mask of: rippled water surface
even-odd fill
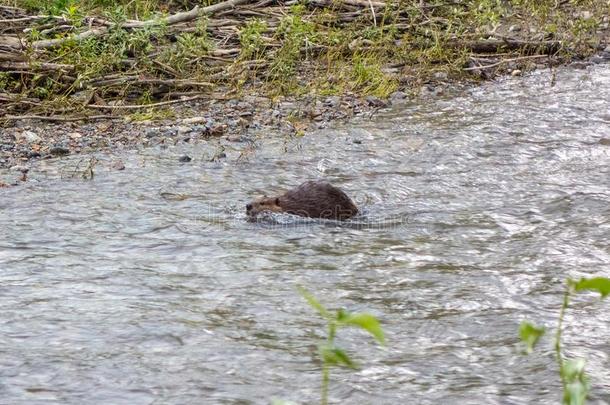
[[[330,307],[372,312],[381,319],[389,340],[386,348],[378,348],[368,336],[356,330],[340,330],[339,343],[361,363],[360,371],[332,371],[331,401],[346,404],[556,404],[560,398],[560,385],[549,336],[531,356],[521,356],[516,345],[518,325],[525,317],[554,329],[562,297],[566,277],[610,276],[610,66],[600,66],[586,70],[560,70],[554,88],[547,72],[486,85],[455,95],[396,107],[377,116],[294,139],[261,133],[253,149],[247,144],[225,143],[226,160],[210,162],[218,143],[143,149],[112,156],[100,152],[97,176],[91,181],[65,178],[81,157],[39,162],[27,184],[0,192],[0,403],[139,404],[263,404],[276,397],[307,403],[318,402],[320,373],[315,346],[324,333],[323,324],[294,288],[304,284]],[[325,223],[281,225],[248,223],[243,206],[251,197],[292,187],[309,178],[325,178],[346,189],[365,210],[368,226],[341,226]],[[585,293],[575,301],[566,318],[565,343],[568,355],[586,357],[594,403],[610,403],[610,303]],[[113,159],[122,158],[128,168],[120,172],[107,169]],[[186,152],[194,158],[191,163],[178,163],[178,157]],[[184,194],[186,199],[169,198],[165,193]]]

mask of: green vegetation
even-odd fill
[[[366,313],[349,313],[341,309],[333,313],[325,308],[313,295],[303,288],[299,288],[301,295],[306,299],[310,306],[318,312],[327,323],[327,334],[325,342],[318,345],[319,354],[322,364],[322,388],[321,401],[322,405],[328,405],[328,394],[330,379],[330,368],[334,366],[341,366],[356,369],[357,365],[344,350],[338,347],[335,343],[336,334],[338,329],[348,327],[356,327],[368,332],[373,336],[378,343],[385,344],[385,340],[384,333],[378,321],[373,315]]]
[[[598,278],[584,278],[577,281],[569,279],[567,284],[562,307],[561,307],[555,339],[555,353],[561,380],[563,387],[563,403],[567,405],[581,405],[585,403],[589,390],[589,384],[584,370],[585,362],[583,359],[566,359],[563,354],[562,347],[562,329],[565,313],[568,308],[571,296],[576,293],[583,291],[592,291],[600,293],[602,299],[610,294],[610,278],[596,277]],[[521,340],[525,343],[527,352],[531,353],[533,349],[539,340],[545,333],[545,329],[537,326],[529,322],[525,321],[521,324],[519,332]]]
[[[101,108],[84,102],[94,95],[98,101],[138,105],[176,99],[188,93],[220,93],[248,91],[272,96],[309,94],[318,95],[352,93],[387,97],[398,88],[411,89],[434,80],[477,80],[517,68],[524,69],[541,60],[538,54],[547,54],[561,60],[591,54],[608,32],[609,4],[594,0],[574,0],[567,2],[527,0],[397,1],[304,1],[288,7],[273,3],[254,12],[238,6],[206,10],[207,5],[223,6],[220,0],[212,0],[203,4],[190,0],[161,1],[157,0],[0,0],[0,5],[20,8],[4,31],[9,50],[0,62],[0,91],[11,94],[8,113],[34,109],[47,113]],[[167,18],[194,9],[188,17],[178,21]],[[26,13],[40,18],[23,19]]]

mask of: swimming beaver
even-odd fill
[[[348,196],[340,189],[324,181],[306,181],[296,188],[289,191],[278,197],[263,197],[252,202],[246,205],[247,215],[253,218],[262,212],[282,212],[305,217],[344,220],[349,218],[357,214],[358,210],[356,206]]]

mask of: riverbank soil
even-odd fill
[[[22,172],[29,159],[64,155],[103,148],[167,142],[185,142],[219,136],[235,142],[251,141],[250,134],[269,128],[300,136],[310,127],[378,109],[398,100],[437,93],[449,84],[478,82],[507,74],[517,76],[534,69],[549,68],[568,63],[581,67],[610,60],[609,0],[485,0],[445,1],[313,0],[298,2],[231,0],[203,4],[194,1],[0,0],[0,167],[15,167]]]

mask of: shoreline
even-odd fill
[[[129,116],[119,116],[90,121],[48,121],[36,119],[26,119],[10,121],[0,128],[0,168],[16,179],[12,184],[0,183],[5,186],[20,184],[18,178],[28,171],[32,163],[39,160],[118,149],[127,149],[167,144],[208,142],[214,140],[241,143],[254,143],[258,134],[265,131],[283,133],[287,136],[303,136],[310,130],[322,129],[331,123],[374,114],[381,109],[432,97],[441,97],[447,93],[474,86],[470,84],[437,81],[423,85],[415,96],[399,89],[386,100],[371,96],[362,98],[352,93],[342,96],[312,97],[286,97],[279,101],[263,96],[248,96],[220,101],[216,100],[197,100],[173,105],[170,110],[173,117],[159,120],[153,119],[134,120]],[[610,48],[595,55],[588,61],[576,61],[562,68],[584,69],[595,64],[610,63]],[[191,157],[183,156],[186,162]],[[119,164],[115,169],[122,170]]]

